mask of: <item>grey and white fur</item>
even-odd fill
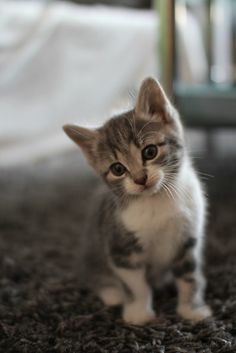
[[[174,278],[178,293],[177,313],[184,318],[196,321],[201,320],[211,315],[211,311],[204,301],[205,280],[201,269],[205,219],[205,200],[201,186],[186,149],[183,128],[178,113],[172,105],[158,82],[151,78],[147,78],[142,83],[134,109],[114,117],[107,121],[102,127],[93,130],[73,125],[65,125],[64,129],[71,139],[77,143],[91,165],[104,182],[92,201],[93,206],[88,218],[86,229],[83,235],[80,251],[80,279],[82,286],[92,289],[107,306],[122,305],[124,322],[140,325],[152,321],[155,317],[152,307],[152,287],[158,286],[170,273]]]

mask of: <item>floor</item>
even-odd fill
[[[79,352],[104,353],[155,352],[166,353],[236,353],[236,241],[235,237],[236,223],[236,164],[234,159],[217,161],[211,156],[197,162],[209,194],[209,220],[206,245],[206,262],[205,269],[208,280],[206,298],[214,313],[213,318],[194,325],[179,318],[175,313],[176,295],[173,289],[168,289],[155,293],[155,306],[157,321],[145,327],[134,327],[121,322],[119,308],[108,309],[91,293],[78,290],[77,264],[78,258],[78,243],[81,225],[86,207],[90,201],[90,193],[94,184],[94,180],[84,167],[84,162],[73,153],[65,156],[39,162],[30,167],[21,167],[0,172],[0,311],[0,353],[75,353]]]

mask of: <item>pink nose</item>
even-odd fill
[[[147,180],[147,175],[145,175],[139,178],[134,179],[134,182],[139,185],[145,185]]]

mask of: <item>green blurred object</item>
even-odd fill
[[[211,52],[211,33],[210,12],[211,0],[179,0],[179,1],[189,5],[194,3],[205,2],[207,6],[207,15],[209,22],[206,35],[207,42],[207,52],[209,67],[208,82],[202,85],[196,84],[184,84],[180,82],[176,82],[176,72],[175,67],[176,63],[175,40],[176,33],[175,22],[175,5],[178,0],[161,0],[156,0],[156,4],[160,17],[160,31],[159,54],[161,62],[161,67],[162,75],[161,80],[167,90],[168,94],[172,96],[177,107],[179,109],[187,126],[200,127],[210,130],[222,127],[236,127],[236,87],[232,85],[213,84],[210,80]]]
[[[169,96],[173,97],[173,78],[175,74],[174,71],[174,66],[175,60],[174,56],[175,48],[175,31],[174,10],[175,0],[156,0],[156,7],[158,11],[160,18],[160,24],[159,31],[160,29],[159,38],[159,42],[158,44],[160,61],[161,65],[161,81],[163,85]]]
[[[194,127],[203,127],[208,129],[219,128],[230,128],[236,126],[236,88],[224,87],[218,87],[218,85],[212,85],[208,84],[204,85],[187,85],[178,83],[174,85],[175,98],[175,102],[182,115],[186,125]]]
[[[105,5],[123,7],[127,7],[140,9],[145,8],[151,8],[151,0],[66,0],[69,1],[74,2],[78,4],[91,5]]]

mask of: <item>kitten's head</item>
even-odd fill
[[[64,129],[71,139],[79,145],[87,159],[97,173],[103,177],[105,181],[116,194],[123,196],[152,194],[171,185],[178,171],[183,154],[183,133],[181,124],[177,113],[167,98],[160,84],[150,77],[142,82],[135,108],[132,110],[112,118],[108,121],[100,128],[93,130],[73,125],[65,125]]]

